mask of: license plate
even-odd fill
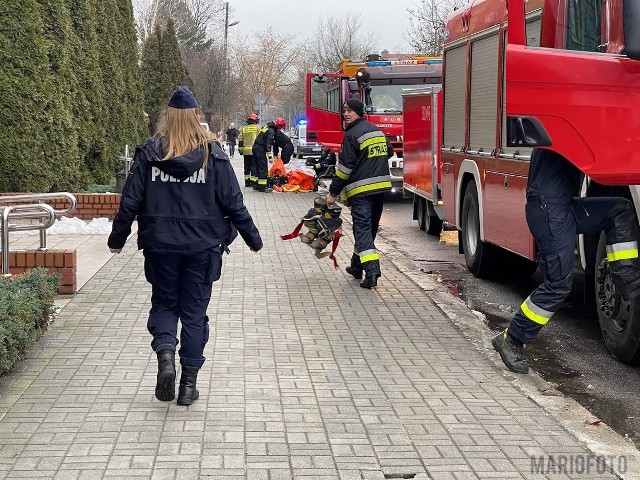
[[[317,152],[321,151],[321,148],[319,147],[313,147],[313,149],[311,149],[315,152]]]

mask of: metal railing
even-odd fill
[[[11,275],[9,268],[9,231],[39,230],[40,238],[40,251],[47,251],[46,229],[54,224],[56,216],[71,214],[76,210],[77,202],[75,196],[67,192],[56,192],[58,193],[24,194],[8,196],[0,196],[0,204],[6,204],[0,210],[2,214],[1,233],[2,257],[2,275],[6,277]],[[70,204],[68,208],[61,210],[56,210],[44,201],[58,199],[66,199]],[[37,223],[11,223],[15,219],[24,220],[37,220]],[[26,204],[23,202],[40,202]],[[19,204],[17,205],[6,205],[8,204]]]

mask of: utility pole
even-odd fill
[[[225,1],[225,17],[224,32],[223,55],[224,66],[223,73],[223,86],[222,90],[223,92],[221,106],[221,131],[224,132],[225,118],[225,107],[228,97],[229,66],[228,51],[228,28],[237,25],[240,21],[235,21],[229,24],[229,3]]]

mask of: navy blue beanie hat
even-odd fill
[[[344,104],[343,106],[347,106],[359,116],[362,117],[364,116],[364,105],[360,99],[356,98],[349,98]]]
[[[187,86],[178,86],[172,95],[167,106],[175,108],[180,109],[198,108],[198,104],[196,98]]]

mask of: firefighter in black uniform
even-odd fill
[[[278,117],[261,129],[253,145],[252,152],[256,163],[257,171],[257,179],[256,190],[267,193],[272,192],[272,189],[267,187],[268,175],[268,159],[273,157],[273,152],[276,142],[283,150],[283,162],[287,164],[293,152],[293,146],[290,140],[282,131],[286,126],[286,122],[283,117]]]
[[[203,352],[209,336],[207,309],[210,300],[213,282],[219,279],[222,266],[222,254],[238,232],[252,251],[259,251],[263,244],[259,233],[244,203],[235,173],[227,156],[214,141],[214,136],[199,125],[196,100],[186,87],[179,87],[172,96],[164,115],[159,122],[157,133],[136,149],[133,166],[125,184],[118,212],[114,219],[108,246],[113,253],[120,253],[130,232],[133,219],[138,218],[138,248],[143,250],[145,275],[152,287],[151,307],[147,327],[153,338],[151,345],[158,358],[158,371],[155,395],[161,402],[175,399],[175,358],[178,318],[182,325],[179,354],[182,372],[177,403],[188,406],[199,397],[196,387],[197,374],[205,360]]]
[[[257,181],[255,160],[252,153],[252,148],[256,138],[260,131],[260,127],[258,124],[259,118],[254,112],[248,116],[246,125],[241,128],[238,138],[238,150],[241,155],[243,155],[244,163],[244,175],[245,187],[255,186]]]
[[[351,207],[355,248],[350,267],[346,269],[349,274],[358,279],[362,278],[364,272],[366,276],[359,286],[370,289],[377,286],[377,281],[381,274],[379,256],[374,243],[383,209],[384,193],[392,188],[388,160],[393,154],[393,148],[379,128],[364,119],[364,105],[358,98],[351,98],[343,104],[343,115],[346,127],[335,175],[332,180],[326,200],[328,204],[334,204],[338,195],[345,199]]]
[[[530,161],[527,190],[526,217],[529,228],[537,242],[539,265],[544,277],[543,283],[529,295],[511,321],[509,327],[492,340],[492,344],[508,368],[517,373],[528,373],[528,366],[523,359],[523,346],[533,341],[540,331],[570,294],[573,275],[576,235],[594,233],[604,230],[607,242],[607,256],[614,285],[626,301],[640,295],[640,265],[638,260],[637,223],[630,200],[618,197],[575,198],[579,193],[581,181],[580,171],[572,164],[555,152],[544,149],[534,149]]]

